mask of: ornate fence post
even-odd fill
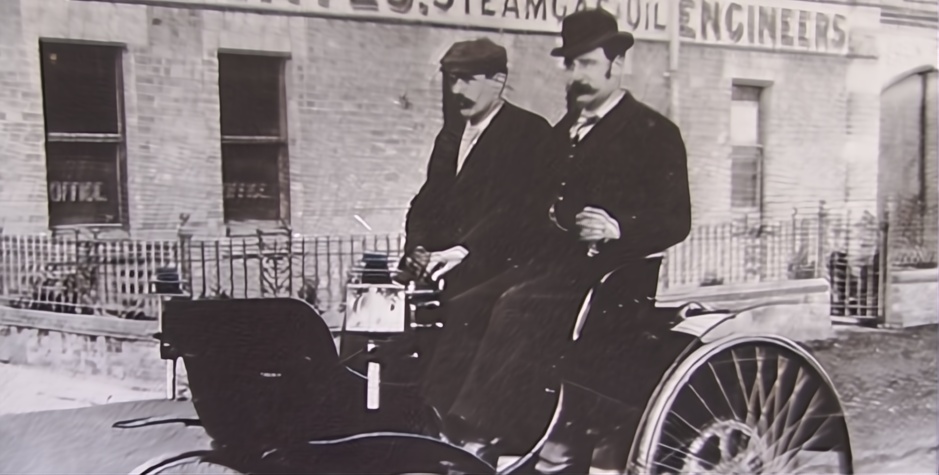
[[[894,201],[890,198],[888,198],[884,211],[880,228],[880,233],[878,246],[879,252],[879,258],[878,293],[877,291],[878,301],[877,315],[879,323],[886,323],[888,317],[889,307],[889,298],[892,266],[890,253],[891,243],[891,220],[893,215],[894,205]]]
[[[6,240],[3,235],[4,228],[0,225],[0,296],[5,297],[12,297],[8,293],[10,290],[7,283],[10,276],[10,270],[9,257],[7,254]]]
[[[815,278],[819,278],[823,275],[825,258],[826,253],[825,250],[826,246],[825,244],[827,236],[827,212],[825,208],[826,201],[822,200],[819,203],[817,217],[816,255],[815,270]]]
[[[191,248],[191,242],[194,232],[185,228],[190,218],[189,213],[181,213],[179,216],[179,223],[176,230],[178,255],[177,263],[180,274],[180,281],[186,285],[186,290],[191,292],[192,288],[192,267],[190,250]]]

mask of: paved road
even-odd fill
[[[208,442],[201,430],[170,426],[118,431],[109,430],[107,421],[169,413],[192,415],[190,404],[153,400],[163,396],[160,387],[135,388],[102,379],[74,378],[38,369],[0,365],[0,474],[105,473],[123,473],[156,454],[205,447]],[[838,331],[839,339],[815,344],[817,357],[831,374],[847,408],[858,473],[907,474],[936,474],[939,431],[937,424],[937,326],[898,331],[849,329]],[[49,410],[96,406],[82,411],[51,411]],[[63,439],[60,434],[71,434]]]
[[[824,367],[830,372],[847,410],[857,470],[864,473],[909,474],[913,473],[932,474],[938,473],[937,454],[939,447],[939,419],[937,415],[937,358],[939,334],[935,325],[895,331],[854,329],[839,331],[840,338],[816,345],[816,355]]]

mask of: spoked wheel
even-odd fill
[[[659,388],[648,408],[634,446],[631,469],[642,474],[696,474],[700,473],[739,474],[772,473],[853,474],[853,462],[845,416],[836,390],[828,376],[814,358],[800,346],[784,338],[736,336],[704,345],[678,364],[677,368]]]
[[[130,472],[130,475],[187,475],[191,474],[236,475],[241,475],[241,472],[212,460],[210,451],[196,451],[169,457],[163,457],[152,460]]]

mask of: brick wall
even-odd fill
[[[37,2],[2,2],[4,95],[0,97],[0,126],[5,135],[1,156],[17,164],[2,173],[2,201],[18,205],[0,210],[0,221],[8,232],[41,232],[47,229],[38,39],[42,37],[126,43],[124,68],[130,226],[135,236],[154,237],[173,233],[180,213],[191,213],[190,225],[204,234],[223,233],[218,111],[217,56],[218,48],[290,54],[287,73],[292,223],[297,231],[312,234],[363,232],[352,216],[359,213],[378,232],[399,232],[408,202],[422,182],[429,149],[440,124],[438,59],[451,42],[485,34],[464,30],[256,14],[63,1]],[[546,54],[556,41],[551,35],[491,35],[512,51],[508,98],[556,120],[562,111],[563,84],[557,62]],[[403,108],[403,96],[411,106]]]
[[[888,25],[883,25],[880,36],[880,61],[881,69],[879,77],[882,88],[896,78],[914,69],[924,66],[937,66],[937,47],[939,43],[936,29],[917,28]]]
[[[449,28],[327,19],[55,0],[39,2],[22,0],[0,2],[0,72],[4,86],[0,92],[0,159],[15,165],[0,169],[0,198],[15,205],[0,209],[0,224],[9,232],[41,232],[47,229],[38,38],[47,37],[126,43],[124,71],[128,151],[127,163],[131,233],[138,237],[172,236],[179,213],[191,214],[190,226],[203,235],[223,234],[218,110],[217,55],[219,48],[289,53],[287,80],[291,218],[295,230],[308,234],[367,232],[352,217],[357,213],[378,233],[400,231],[407,204],[422,182],[430,147],[440,125],[438,59],[452,41],[487,35],[506,45],[510,53],[509,99],[556,122],[563,111],[563,80],[558,62],[547,54],[558,40],[555,36],[536,34],[495,34]],[[766,192],[768,217],[789,218],[793,206],[814,211],[820,198],[834,205],[844,201],[851,181],[870,187],[870,177],[845,174],[845,160],[851,153],[848,121],[867,116],[852,125],[858,137],[873,131],[869,114],[877,114],[876,97],[850,95],[846,89],[854,59],[682,45],[680,122],[687,142],[696,222],[725,221],[734,216],[730,209],[728,132],[731,84],[734,79],[770,81]],[[630,54],[627,83],[636,96],[662,111],[667,109],[667,44],[640,42]]]
[[[46,226],[45,173],[43,142],[43,122],[41,94],[35,87],[38,67],[37,46],[30,50],[22,40],[27,34],[22,28],[22,18],[19,1],[0,1],[0,138],[0,194],[0,227],[10,230],[17,229],[43,230]]]
[[[681,52],[681,123],[689,150],[690,172],[696,217],[699,222],[725,221],[740,216],[730,206],[730,160],[731,144],[729,138],[731,92],[734,81],[742,81],[766,86],[763,102],[764,158],[764,214],[769,220],[789,219],[794,207],[809,215],[817,212],[819,200],[825,200],[832,206],[844,205],[848,181],[860,178],[847,176],[843,150],[848,139],[847,121],[851,119],[847,86],[849,68],[856,59],[809,55],[777,54],[683,45]],[[865,97],[863,107],[876,107],[876,97]]]

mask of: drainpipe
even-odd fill
[[[667,74],[670,97],[669,100],[669,118],[680,127],[679,120],[679,108],[680,104],[679,97],[679,81],[678,77],[679,65],[680,35],[680,4],[681,0],[670,0],[668,10],[669,19],[667,29],[669,37],[669,64]]]

